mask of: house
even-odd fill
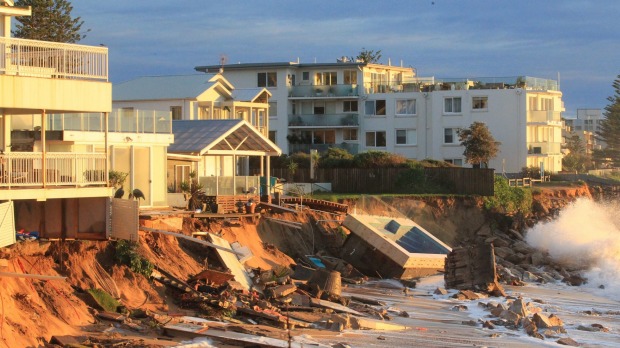
[[[130,111],[138,107],[172,113],[175,142],[168,150],[168,162],[167,182],[168,190],[172,192],[181,192],[181,183],[190,183],[190,173],[196,173],[196,179],[202,183],[208,196],[216,197],[220,201],[234,201],[237,195],[247,200],[247,191],[254,187],[257,198],[261,190],[265,194],[270,190],[259,182],[261,177],[269,176],[270,156],[280,156],[281,150],[267,138],[269,123],[268,113],[271,94],[266,88],[260,87],[237,89],[219,73],[205,74],[142,77],[115,85],[113,92],[113,106]]]
[[[601,109],[577,109],[576,117],[566,117],[564,120],[568,132],[567,136],[569,136],[573,133],[579,136],[585,146],[587,154],[591,154],[594,150],[598,149],[599,150],[606,147],[606,143],[602,141],[599,137],[595,136],[600,129],[601,122],[605,119]]]
[[[517,172],[527,166],[544,166],[546,170],[556,172],[561,170],[561,113],[564,109],[557,81],[523,76],[504,78],[437,79],[433,77],[419,77],[416,70],[410,67],[358,62],[340,59],[333,63],[313,63],[283,62],[196,66],[196,70],[209,74],[223,69],[222,73],[233,85],[244,88],[265,87],[271,92],[269,118],[269,137],[286,153],[307,152],[311,149],[322,151],[332,147],[343,148],[354,154],[362,151],[381,150],[401,154],[410,159],[438,159],[464,166],[463,148],[458,140],[457,131],[478,121],[486,123],[494,137],[501,143],[499,156],[489,163],[490,167],[507,172]]]
[[[127,113],[115,113],[112,109],[112,87],[108,80],[108,48],[11,38],[11,16],[26,16],[31,14],[31,8],[15,7],[13,1],[4,0],[0,12],[0,127],[0,198],[2,215],[15,218],[2,220],[14,226],[2,225],[0,230],[15,238],[15,230],[35,231],[45,238],[107,239],[112,233],[109,210],[114,209],[110,199],[115,190],[108,183],[108,171],[121,170],[129,173],[127,191],[138,187],[145,193],[146,199],[141,205],[158,205],[166,201],[165,177],[157,178],[154,168],[165,165],[166,147],[172,140],[170,115]],[[124,200],[115,206],[127,206],[137,213],[137,202]],[[8,245],[11,241],[4,240],[0,245]],[[15,214],[7,214],[12,209]]]

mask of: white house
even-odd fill
[[[316,149],[322,151],[330,147],[342,147],[353,153],[370,150],[383,150],[400,154],[412,159],[430,158],[444,160],[460,165],[464,164],[463,149],[459,144],[457,130],[468,126],[475,121],[485,122],[493,135],[500,143],[500,154],[488,165],[498,171],[517,172],[527,166],[542,166],[552,172],[561,171],[561,113],[564,109],[557,81],[522,76],[509,78],[476,78],[443,80],[418,77],[415,69],[410,67],[352,62],[342,59],[334,63],[298,63],[292,62],[244,64],[231,64],[223,66],[223,75],[237,87],[266,87],[271,93],[269,119],[269,137],[287,153]],[[195,70],[209,73],[221,70],[221,65],[197,66]]]
[[[127,171],[130,175],[127,190],[139,187],[146,195],[143,205],[157,205],[166,201],[165,177],[154,175],[154,167],[165,165],[165,148],[172,140],[170,115],[114,114],[111,103],[112,87],[108,80],[108,48],[10,38],[11,16],[29,16],[32,9],[15,7],[13,1],[4,0],[0,10],[0,174],[0,202],[8,202],[1,207],[14,207],[14,227],[0,226],[0,230],[15,238],[15,230],[36,231],[43,237],[52,238],[106,239],[111,232],[109,219],[110,197],[114,192],[108,183],[108,172],[113,169]],[[2,246],[9,244],[1,241]]]

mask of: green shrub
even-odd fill
[[[118,308],[121,304],[108,293],[100,289],[90,289],[86,291],[93,297],[93,298],[105,311],[112,312],[116,312]]]
[[[354,156],[353,161],[356,168],[375,168],[379,167],[383,168],[390,167],[399,167],[406,166],[407,161],[405,157],[401,155],[388,152],[384,151],[367,151]]]
[[[329,148],[326,152],[321,155],[319,162],[319,167],[324,168],[349,168],[353,166],[353,160],[354,156],[345,149],[339,148]]]
[[[539,179],[541,178],[540,171],[540,167],[530,166],[532,167],[523,167],[521,171],[522,176],[527,178],[528,177],[534,179]],[[548,171],[544,171],[544,175],[546,176],[550,176],[552,174]]]
[[[448,184],[434,181],[426,177],[424,167],[419,163],[410,163],[410,168],[399,173],[395,184],[396,192],[399,193],[410,193],[414,194],[431,193],[446,193],[451,192]]]
[[[493,210],[505,213],[513,213],[520,212],[525,214],[531,212],[532,200],[532,193],[529,188],[515,187],[510,187],[508,181],[506,178],[496,175],[494,181],[494,189],[495,193],[493,197],[485,197],[484,201],[484,205],[487,210]]]
[[[125,240],[119,240],[116,245],[116,250],[115,257],[119,263],[123,264],[129,267],[133,272],[141,274],[148,278],[151,274],[153,269],[153,265],[151,262],[139,255],[138,250],[138,243]]]

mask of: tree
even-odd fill
[[[351,60],[356,61],[360,61],[364,63],[378,63],[381,58],[381,50],[376,51],[372,50],[367,50],[363,47],[359,54],[355,58],[351,57]]]
[[[13,31],[13,35],[18,38],[67,43],[75,43],[87,36],[81,32],[83,22],[80,17],[72,18],[71,13],[73,8],[70,2],[66,0],[19,0],[15,1],[15,6],[32,6],[32,16],[17,17],[16,30]]]
[[[604,162],[608,162],[616,166],[620,166],[620,75],[619,74],[612,85],[614,89],[614,95],[607,98],[610,104],[605,107],[604,116],[606,117],[601,121],[600,130],[596,132],[598,137],[608,145],[603,151],[599,151],[595,154],[598,160]]]
[[[566,139],[566,143],[563,148],[570,152],[562,158],[562,164],[563,170],[571,171],[584,172],[590,164],[590,160],[589,156],[585,152],[585,146],[581,138],[576,134],[572,133],[571,136]]]
[[[489,160],[494,157],[495,157],[499,150],[499,143],[494,139],[486,125],[481,122],[473,122],[469,128],[459,130],[458,133],[461,145],[465,147],[463,154],[466,158],[466,162],[472,164],[474,168],[480,168],[482,163],[483,164],[487,165]]]

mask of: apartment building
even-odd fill
[[[120,219],[125,219],[125,226],[130,226],[128,218],[133,215],[136,226],[131,233],[137,233],[137,202],[124,199],[114,205],[111,199],[114,190],[108,183],[108,170],[120,170],[129,173],[126,191],[138,188],[146,195],[141,205],[157,205],[166,203],[165,176],[159,176],[154,168],[165,165],[166,147],[173,141],[170,115],[139,115],[135,113],[123,115],[113,112],[111,103],[112,87],[108,80],[108,49],[104,47],[19,39],[10,37],[12,16],[27,16],[31,14],[31,7],[15,7],[13,1],[3,0],[0,9],[0,144],[0,213],[4,218],[0,222],[0,247],[15,242],[15,230],[36,231],[41,237],[52,238],[106,239],[111,236],[120,237],[123,229],[111,230],[110,209],[126,206],[131,214],[113,214]]]
[[[578,135],[582,140],[586,146],[586,152],[591,154],[592,150],[604,148],[607,145],[595,135],[600,130],[600,126],[605,117],[604,116],[601,109],[577,109],[576,117],[572,118],[565,118],[565,124],[568,129],[568,131]]]
[[[290,62],[196,66],[195,70],[207,73],[223,70],[223,75],[237,87],[266,87],[271,93],[269,115],[269,137],[286,153],[307,152],[311,149],[323,151],[331,147],[343,148],[354,154],[362,151],[381,150],[400,154],[412,159],[430,158],[448,161],[458,165],[465,165],[457,134],[458,129],[465,128],[475,121],[485,122],[493,135],[500,143],[500,154],[488,164],[499,171],[516,172],[527,166],[541,166],[553,172],[561,170],[562,95],[556,81],[523,76],[506,78],[437,79],[433,77],[419,77],[415,69],[411,67],[353,62],[343,57],[334,63],[306,63]]]

